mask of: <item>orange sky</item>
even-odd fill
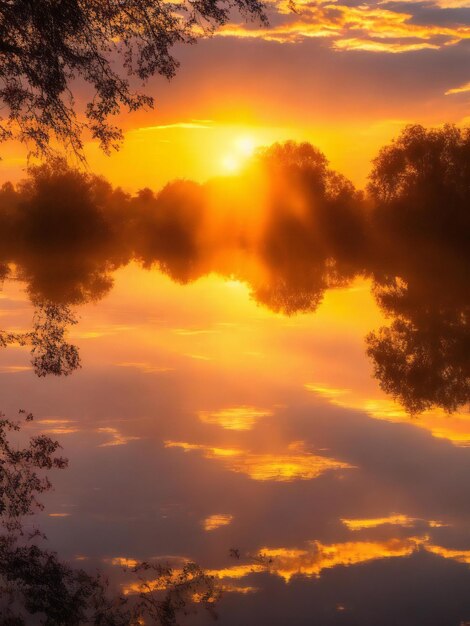
[[[256,146],[291,139],[311,141],[325,152],[333,166],[362,186],[366,180],[370,161],[380,147],[398,133],[403,124],[414,122],[435,126],[446,122],[465,123],[470,103],[468,52],[470,33],[470,3],[466,0],[380,2],[365,4],[354,2],[297,2],[294,14],[284,0],[269,3],[270,26],[261,28],[255,23],[244,24],[239,17],[218,31],[213,38],[174,51],[182,66],[173,80],[153,79],[146,88],[156,99],[156,110],[129,115],[124,111],[118,120],[125,130],[125,142],[120,153],[106,158],[94,144],[86,147],[90,170],[106,175],[114,183],[132,191],[144,186],[158,188],[172,178],[190,178],[200,181],[227,171],[227,163],[241,162],[236,143],[246,138]],[[0,173],[1,179],[18,178],[25,163],[23,150],[12,144],[4,147]],[[78,88],[78,107],[84,96]]]

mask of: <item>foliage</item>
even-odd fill
[[[9,440],[9,434],[20,431],[20,424],[6,419],[4,415],[0,413],[0,525],[9,532],[16,531],[22,532],[22,526],[21,521],[24,516],[31,515],[42,506],[36,497],[51,488],[50,480],[41,474],[42,470],[61,469],[67,467],[67,460],[61,456],[55,455],[60,446],[58,442],[42,435],[33,437],[25,448],[20,448]],[[25,416],[25,422],[32,422],[33,416],[29,414]]]
[[[66,334],[70,326],[76,324],[77,321],[68,305],[49,302],[39,302],[36,306],[33,321],[33,330],[25,333],[8,333],[0,330],[0,348],[15,343],[21,346],[30,345],[33,369],[37,376],[42,377],[51,374],[57,376],[67,376],[80,367],[80,359],[77,347],[66,341]]]
[[[395,141],[381,150],[374,163],[370,178],[369,192],[373,201],[372,221],[377,249],[373,263],[374,291],[377,301],[387,316],[392,318],[392,324],[368,335],[367,351],[373,362],[375,374],[384,390],[398,400],[411,413],[419,413],[436,405],[451,413],[470,401],[470,347],[468,286],[470,211],[470,128],[462,129],[449,125],[439,129],[428,129],[416,125],[407,127]]]
[[[427,314],[419,323],[403,318],[396,318],[389,327],[383,327],[367,336],[367,354],[373,359],[374,373],[384,391],[400,402],[410,414],[420,413],[435,406],[441,407],[451,414],[470,401],[470,378],[468,368],[468,357],[470,345],[467,323],[456,314],[435,316]]]
[[[50,151],[51,139],[55,139],[80,155],[83,146],[82,131],[86,128],[106,152],[117,146],[122,134],[119,128],[110,122],[111,117],[117,115],[122,107],[131,112],[154,104],[152,97],[135,91],[131,81],[133,77],[142,82],[157,74],[171,79],[179,65],[172,52],[174,44],[194,42],[228,20],[231,8],[236,8],[247,16],[264,19],[263,6],[259,0],[176,0],[172,2],[147,0],[0,0],[0,97],[8,112],[1,134],[3,139],[12,137],[28,143],[36,154],[43,155]],[[88,86],[91,96],[82,115],[77,114],[74,92],[79,82]]]

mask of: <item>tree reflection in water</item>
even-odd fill
[[[62,161],[31,169],[28,178],[17,186],[4,185],[0,194],[1,277],[5,280],[14,266],[17,278],[26,282],[32,302],[38,302],[33,331],[20,335],[3,331],[0,338],[3,347],[13,342],[32,345],[34,368],[38,374],[70,374],[81,363],[76,348],[66,342],[66,329],[76,321],[71,307],[102,298],[113,286],[112,272],[134,260],[146,268],[157,267],[175,281],[186,284],[212,272],[248,283],[258,303],[288,315],[317,309],[327,289],[346,285],[359,275],[371,280],[377,303],[391,320],[391,325],[371,332],[365,342],[381,387],[414,414],[436,405],[450,412],[470,401],[468,310],[468,246],[470,191],[470,132],[450,126],[435,131],[412,125],[375,159],[366,195],[357,191],[347,179],[330,169],[324,155],[311,145],[289,142],[261,150],[239,177],[213,179],[203,185],[187,181],[174,181],[156,194],[147,189],[132,197],[100,178],[71,169]]]

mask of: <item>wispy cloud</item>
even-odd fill
[[[384,517],[371,518],[341,519],[342,523],[351,531],[357,531],[374,528],[386,525],[394,525],[406,528],[414,526],[418,523],[423,523],[432,528],[437,528],[447,525],[437,520],[423,520],[418,518],[414,518],[403,514],[392,514]]]
[[[210,570],[209,574],[219,579],[241,579],[254,573],[267,571],[282,578],[288,583],[294,576],[299,575],[310,577],[317,577],[325,570],[340,566],[351,566],[381,559],[407,557],[421,549],[448,559],[464,563],[470,563],[470,551],[450,549],[431,543],[429,536],[413,536],[406,538],[392,538],[380,541],[354,541],[330,544],[314,541],[309,542],[305,548],[285,547],[262,547],[259,552],[269,564],[259,563],[239,564],[226,568]]]
[[[60,435],[64,435],[76,433],[80,431],[76,424],[73,420],[65,419],[47,418],[49,419],[45,419],[37,420],[36,423],[40,425],[42,431],[46,434]],[[45,426],[47,428],[42,428]]]
[[[470,81],[469,81],[457,87],[453,88],[450,89],[445,92],[445,95],[450,95],[464,93],[470,92]]]
[[[162,373],[174,371],[174,368],[165,366],[157,365],[147,362],[119,362],[115,364],[118,367],[135,369],[145,374]]]
[[[193,336],[211,334],[219,334],[221,331],[217,329],[210,329],[188,328],[176,328],[171,330],[176,334],[182,336]]]
[[[122,434],[119,430],[113,427],[102,427],[95,430],[100,434],[106,434],[111,438],[105,442],[100,444],[99,447],[108,447],[125,445],[131,441],[139,440],[141,438],[137,436],[130,436]]]
[[[212,120],[193,120],[188,122],[178,122],[166,124],[157,125],[153,125],[139,128],[132,132],[149,132],[162,130],[181,129],[210,129],[212,126]]]
[[[349,39],[342,39],[335,41],[334,48],[338,50],[345,50],[352,51],[356,50],[372,52],[384,52],[393,54],[430,49],[438,50],[440,45],[425,42],[405,43],[398,41],[380,41],[364,38],[351,38]]]
[[[307,390],[315,393],[330,400],[349,394],[352,390],[348,388],[337,388],[330,386],[326,384],[319,383],[313,382],[315,383],[306,383],[304,386]]]
[[[1,366],[0,369],[0,373],[9,374],[14,374],[21,373],[32,370],[32,366],[17,366],[12,365],[8,366]]]
[[[398,423],[405,423],[411,426],[428,430],[434,437],[451,441],[455,446],[470,447],[470,417],[468,412],[460,411],[450,415],[440,408],[434,408],[423,412],[418,420],[410,421],[409,415],[406,411],[398,402],[386,397],[370,397],[363,393],[346,388],[338,388],[326,384],[312,383],[305,383],[304,388],[308,391],[315,393],[331,404],[343,408],[363,411],[372,418]]]
[[[205,531],[212,531],[217,529],[221,527],[229,525],[233,520],[233,515],[229,514],[214,514],[209,516],[202,521],[202,525]]]
[[[285,547],[262,547],[259,552],[270,563],[240,564],[224,569],[212,570],[208,573],[217,578],[226,578],[239,579],[257,572],[262,572],[267,570],[289,582],[293,576],[299,575],[313,577],[319,576],[323,570],[339,566],[348,566],[385,558],[408,556],[414,552],[426,541],[418,536],[402,539],[391,539],[383,541],[356,541],[331,544],[324,544],[318,541],[309,542],[305,548]]]
[[[202,453],[205,458],[222,462],[227,469],[237,473],[242,473],[257,481],[267,481],[288,482],[298,480],[308,480],[316,478],[328,471],[335,470],[352,469],[352,465],[324,456],[316,455],[306,450],[303,442],[294,442],[290,444],[285,452],[260,453],[234,448],[215,447],[202,444],[196,444],[174,441],[166,441],[165,446],[169,448],[179,448],[187,452],[196,451]]]
[[[225,429],[230,430],[244,431],[251,430],[260,419],[273,415],[271,410],[247,406],[239,406],[237,407],[231,407],[213,411],[199,411],[198,416],[201,421],[205,423],[218,425]]]

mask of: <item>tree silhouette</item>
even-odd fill
[[[447,126],[441,129],[431,130],[415,125],[406,128],[397,139],[380,151],[371,174],[369,189],[374,205],[372,213],[373,234],[377,252],[371,268],[375,283],[374,290],[378,303],[392,320],[391,326],[370,334],[367,339],[368,353],[373,359],[375,373],[384,390],[396,398],[413,414],[438,405],[448,411],[454,411],[470,401],[470,385],[469,276],[470,250],[468,244],[470,225],[470,130]]]
[[[56,139],[79,154],[82,148],[82,131],[86,128],[106,152],[117,145],[123,133],[109,120],[123,108],[132,111],[154,104],[152,97],[135,91],[131,81],[132,77],[144,83],[156,73],[171,79],[179,65],[171,51],[175,44],[194,42],[228,20],[231,8],[236,8],[246,16],[265,20],[262,3],[258,0],[219,0],[160,2],[151,0],[0,0],[0,97],[7,109],[6,119],[1,131],[1,138],[16,138],[30,144],[36,154],[46,154],[50,149],[51,139]],[[83,113],[76,110],[74,96],[77,80],[86,83],[93,94]]]
[[[453,412],[470,401],[470,375],[468,357],[470,346],[470,337],[468,331],[468,320],[462,318],[458,312],[436,312],[422,311],[422,315],[415,314],[412,319],[402,318],[394,319],[390,326],[371,333],[366,338],[367,354],[373,359],[374,373],[384,391],[399,401],[410,414],[420,413],[435,406],[441,407],[448,412]]]
[[[351,270],[351,262],[361,244],[361,197],[347,179],[328,167],[328,161],[323,153],[309,143],[298,143],[290,141],[283,144],[276,144],[259,152],[257,159],[259,174],[266,182],[266,221],[258,243],[258,254],[265,268],[265,279],[256,281],[253,285],[255,298],[275,311],[293,314],[302,311],[314,311],[320,303],[327,288],[345,284],[357,271],[357,267]]]
[[[33,321],[33,330],[25,333],[13,333],[0,330],[0,347],[5,347],[12,344],[31,347],[31,362],[36,375],[42,377],[51,374],[57,376],[67,376],[80,367],[80,359],[77,347],[67,342],[66,334],[71,325],[75,325],[77,321],[68,305],[39,301],[36,305]]]
[[[46,615],[50,625],[63,623],[78,624],[85,601],[91,594],[90,580],[59,562],[55,555],[41,549],[32,541],[40,536],[38,532],[27,534],[24,528],[23,519],[42,509],[39,495],[51,489],[51,484],[45,472],[52,469],[61,469],[67,467],[67,460],[57,454],[59,443],[46,436],[34,436],[23,449],[10,436],[20,430],[20,423],[11,421],[0,413],[0,526],[2,533],[0,537],[0,590],[1,624],[27,624],[27,616],[42,613]],[[32,422],[32,415],[24,415],[26,422]]]

